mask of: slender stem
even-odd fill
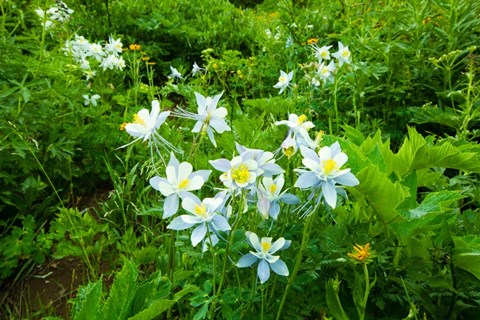
[[[175,243],[176,237],[175,230],[171,230],[170,233],[170,239],[168,255],[168,261],[167,272],[169,276],[170,281],[173,287],[174,266],[175,264],[175,254],[176,256],[175,247]]]
[[[282,310],[286,300],[289,291],[293,284],[295,280],[301,265],[302,260],[304,251],[307,246],[309,240],[311,228],[314,217],[314,211],[307,217],[306,221],[303,234],[301,246],[299,251],[297,255],[296,262],[292,273],[289,279],[282,298],[277,314],[276,318],[277,320],[281,319]]]

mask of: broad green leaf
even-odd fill
[[[385,173],[381,172],[376,165],[370,164],[356,174],[360,184],[354,188],[364,195],[374,208],[378,218],[385,224],[400,220],[402,219],[398,214],[395,209],[403,200],[409,196],[408,188],[404,187],[398,182],[392,182]]]
[[[102,278],[97,281],[92,283],[88,283],[86,287],[81,287],[78,291],[77,297],[73,301],[74,306],[72,312],[72,318],[75,320],[85,320],[98,319],[99,315],[101,298],[102,290]]]
[[[171,300],[163,299],[156,301],[146,309],[132,317],[128,318],[130,320],[148,320],[153,319],[171,308],[176,302]]]
[[[188,284],[186,287],[179,291],[175,293],[174,298],[175,301],[179,301],[181,299],[186,295],[195,291],[198,290],[198,287]]]
[[[472,274],[478,279],[480,280],[480,237],[474,236],[467,236],[463,237],[453,237],[453,241],[455,246],[452,259],[456,267],[463,269]]]
[[[137,289],[136,279],[137,281],[138,271],[136,265],[132,262],[126,259],[122,270],[117,274],[114,282],[111,288],[109,296],[102,310],[102,313],[106,320],[114,318],[119,320],[122,319],[126,319],[129,315],[132,306],[133,298]]]
[[[408,210],[400,211],[403,217],[408,220],[421,218],[430,213],[436,214],[440,214],[452,210],[451,205],[452,204],[464,198],[464,196],[457,192],[453,191],[444,190],[439,192],[433,192],[428,194],[418,207]]]
[[[410,121],[414,123],[420,124],[429,123],[434,123],[446,126],[455,129],[457,129],[461,127],[463,121],[463,117],[457,110],[447,107],[443,109],[437,107],[437,106],[426,105],[420,108],[418,107],[412,107],[408,109],[412,112],[413,117]]]

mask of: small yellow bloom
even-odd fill
[[[368,242],[365,246],[361,246],[357,244],[354,247],[355,252],[350,253],[346,254],[353,259],[360,262],[364,262],[370,257],[371,253],[369,252],[370,246],[370,245]]]
[[[309,45],[316,44],[318,43],[318,39],[316,38],[309,38],[307,42]]]
[[[137,44],[130,44],[129,49],[132,51],[140,51],[141,49],[141,45]]]
[[[150,57],[146,56],[143,56],[142,59],[142,61],[146,61],[150,60]]]
[[[125,130],[125,128],[128,123],[125,122],[121,124],[119,130],[120,128],[120,132],[121,131]]]

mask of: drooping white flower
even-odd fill
[[[180,163],[172,151],[169,162],[166,168],[166,178],[155,176],[149,180],[151,186],[156,190],[160,191],[165,197],[163,219],[167,218],[173,215],[177,212],[179,205],[179,198],[183,199],[193,196],[192,191],[201,189],[204,184],[207,180],[212,171],[210,170],[201,170],[193,172],[193,166],[187,162]]]
[[[169,78],[178,79],[182,79],[182,74],[175,68],[171,66],[170,65],[171,73],[169,77]]]
[[[317,75],[326,83],[333,80],[334,73],[336,69],[335,64],[332,60],[328,65],[324,65],[326,64],[323,62],[321,62],[319,66],[317,71]]]
[[[320,149],[318,153],[304,146],[300,147],[303,158],[302,162],[306,169],[296,169],[300,174],[294,186],[303,189],[312,189],[314,190],[321,189],[321,194],[330,207],[335,208],[337,200],[337,184],[343,186],[355,186],[359,184],[358,180],[350,171],[350,169],[340,169],[349,160],[347,155],[341,151],[339,143],[335,142],[331,147],[326,146]]]
[[[338,51],[332,54],[337,60],[339,64],[340,68],[344,63],[349,64],[351,61],[351,53],[349,50],[348,46],[345,46],[341,43],[343,42],[338,42],[339,49],[338,50]]]
[[[133,141],[120,147],[121,148],[125,147],[139,140],[143,139],[144,142],[148,140],[169,150],[180,151],[159,134],[158,130],[169,115],[171,111],[160,112],[160,105],[158,100],[152,100],[152,109],[150,113],[147,109],[143,109],[134,115],[134,122],[125,124],[125,129],[132,137],[137,138]]]
[[[227,231],[231,229],[225,217],[218,213],[221,209],[223,200],[219,198],[206,198],[201,201],[195,196],[185,198],[182,202],[182,208],[192,214],[190,215],[182,215],[173,219],[171,223],[167,226],[168,229],[177,230],[184,230],[197,225],[197,226],[193,231],[191,235],[191,242],[194,247],[205,239],[207,232],[212,232],[216,234],[219,231]],[[212,246],[214,241],[212,238]]]
[[[288,120],[283,120],[275,122],[275,125],[285,125],[289,127],[289,131],[287,137],[295,140],[297,147],[302,145],[307,146],[311,148],[316,148],[316,143],[309,137],[308,131],[316,126],[310,121],[307,121],[307,117],[303,114],[299,116],[295,114],[289,114]],[[289,147],[293,146],[291,143],[291,139],[284,143],[289,143]]]
[[[202,71],[203,70],[205,69],[203,68],[202,68],[199,66],[198,66],[196,62],[194,62],[192,70],[192,74],[194,77],[197,73]]]
[[[281,72],[280,70],[280,78],[279,76],[278,81],[274,86],[274,88],[279,89],[280,89],[279,94],[281,94],[289,85],[293,77],[294,72],[292,71],[287,74],[287,73],[282,70]]]
[[[276,220],[279,214],[280,210],[280,206],[279,202],[283,202],[289,204],[295,204],[299,203],[299,199],[294,195],[281,190],[284,186],[285,180],[283,175],[279,175],[274,179],[270,177],[264,177],[258,185],[257,190],[257,208],[264,218],[268,218],[269,216],[275,220]]]
[[[96,94],[95,94],[90,97],[90,96],[86,94],[81,96],[84,98],[84,105],[86,106],[90,105],[97,106],[97,100],[100,99],[100,95]]]
[[[257,271],[257,275],[262,284],[268,280],[270,276],[270,269],[279,275],[284,276],[289,276],[289,271],[287,265],[282,261],[278,255],[274,255],[277,251],[286,249],[290,247],[291,242],[290,240],[286,240],[282,237],[280,238],[272,244],[272,238],[268,237],[262,237],[260,241],[258,237],[254,232],[247,231],[246,234],[247,242],[256,250],[250,252],[242,257],[240,259],[237,263],[237,268],[242,268],[249,267],[259,260]]]
[[[217,105],[223,93],[223,92],[213,97],[206,97],[195,91],[196,100],[198,107],[197,114],[178,108],[178,112],[174,115],[181,117],[192,119],[197,121],[191,131],[196,133],[202,131],[206,132],[210,140],[215,147],[217,146],[214,136],[214,132],[220,133],[220,134],[226,131],[230,131],[231,129],[226,122],[225,119],[227,115],[227,109],[223,107],[217,108]]]
[[[274,153],[266,151],[259,149],[253,149],[247,148],[235,142],[236,148],[238,152],[243,159],[252,159],[256,161],[258,166],[257,176],[263,176],[270,177],[275,175],[282,174],[284,171],[279,165],[275,163]]]

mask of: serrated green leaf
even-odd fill
[[[436,214],[444,213],[451,210],[450,205],[455,202],[465,197],[458,192],[445,190],[438,192],[433,192],[428,194],[418,207],[409,210],[399,211],[405,219],[409,220],[412,219],[417,219],[421,218],[429,213]]]
[[[77,297],[73,301],[74,306],[72,312],[72,318],[75,320],[85,320],[98,319],[99,315],[101,298],[102,288],[102,279],[101,279],[93,283],[88,283],[86,287],[81,287],[78,291]]]
[[[136,265],[132,262],[126,259],[124,265],[121,271],[117,273],[115,280],[111,288],[109,296],[105,304],[102,309],[102,315],[107,319],[126,319],[129,315],[132,306],[133,298],[137,289],[136,279],[137,281],[138,271]]]
[[[163,299],[156,301],[146,309],[132,317],[128,318],[130,320],[150,320],[160,315],[171,308],[176,302],[171,300]]]

